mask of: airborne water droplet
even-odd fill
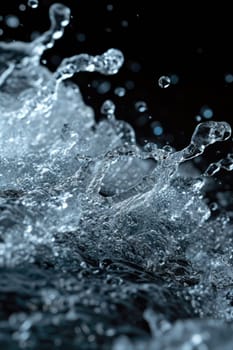
[[[20,4],[19,6],[19,10],[23,12],[24,11],[26,10],[26,6],[24,4]]]
[[[225,75],[225,82],[229,84],[233,83],[233,74],[229,73],[228,73],[226,74]]]
[[[10,15],[6,16],[5,20],[6,24],[9,28],[17,28],[20,24],[19,18],[17,16],[13,15]]]
[[[135,107],[137,111],[141,113],[146,112],[148,108],[146,102],[142,101],[138,101],[135,103]]]
[[[158,125],[153,128],[153,132],[155,136],[161,136],[163,133],[163,128],[160,126]]]
[[[204,106],[202,107],[200,112],[202,116],[206,119],[211,119],[213,116],[213,110],[207,106]]]
[[[171,82],[171,81],[170,77],[166,76],[161,76],[158,81],[158,83],[159,87],[164,88],[168,88],[170,86]]]
[[[110,100],[106,100],[102,105],[101,109],[101,113],[107,116],[109,120],[110,119],[114,119],[115,108],[115,104]]]
[[[106,10],[110,12],[113,11],[114,8],[112,4],[107,4],[106,9],[108,9]]]
[[[33,8],[33,9],[37,8],[39,4],[38,0],[28,0],[28,3],[27,3],[29,7]]]
[[[121,97],[125,96],[126,91],[125,88],[121,87],[117,87],[117,89],[116,87],[114,91],[115,95],[118,95],[116,96]]]

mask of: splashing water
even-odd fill
[[[1,113],[0,126],[1,165],[0,176],[0,242],[1,294],[0,343],[3,348],[52,349],[112,349],[116,350],[147,349],[232,349],[233,296],[232,291],[233,276],[232,235],[233,227],[228,216],[213,217],[204,199],[204,189],[211,175],[222,168],[232,171],[233,159],[231,154],[225,159],[211,165],[204,174],[195,178],[189,173],[182,172],[180,165],[204,152],[205,148],[216,142],[227,140],[231,134],[231,127],[225,122],[209,121],[198,125],[188,146],[179,152],[167,147],[161,149],[149,142],[143,149],[136,145],[134,132],[130,125],[115,118],[115,105],[109,100],[103,104],[101,111],[105,118],[96,124],[92,109],[84,104],[78,87],[66,80],[81,71],[98,72],[107,75],[116,74],[124,62],[122,53],[114,48],[98,56],[83,54],[64,59],[54,74],[39,64],[41,55],[60,38],[69,22],[70,10],[62,4],[53,4],[50,10],[51,29],[30,43],[17,42],[1,44],[0,109]]]

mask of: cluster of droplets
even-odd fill
[[[36,348],[45,331],[56,333],[54,343],[49,346],[68,347],[72,338],[72,346],[97,349],[106,341],[106,348],[117,350],[142,349],[193,349],[199,346],[212,346],[211,338],[217,330],[221,333],[223,323],[193,320],[198,317],[232,321],[232,255],[230,247],[232,243],[232,226],[228,217],[211,218],[211,211],[203,197],[204,187],[209,185],[208,178],[221,169],[233,170],[233,156],[229,153],[226,158],[210,165],[203,175],[193,176],[193,169],[184,168],[188,161],[201,155],[212,144],[229,139],[231,135],[230,125],[225,122],[208,121],[197,126],[187,147],[178,152],[168,145],[160,149],[155,143],[147,143],[144,148],[137,146],[134,131],[129,124],[114,117],[116,107],[111,100],[105,101],[101,108],[102,119],[96,124],[92,109],[84,104],[78,87],[67,80],[79,72],[98,72],[105,75],[116,74],[125,60],[119,50],[111,49],[100,55],[80,54],[63,60],[54,73],[49,72],[40,62],[41,55],[61,37],[70,19],[70,10],[62,4],[53,4],[49,11],[51,28],[31,43],[18,42],[0,43],[2,72],[0,78],[0,137],[1,159],[0,182],[0,264],[6,271],[7,288],[11,288],[10,273],[17,273],[16,282],[25,289],[24,283],[36,276],[35,287],[30,296],[22,292],[19,298],[26,298],[24,312],[13,311],[9,318],[8,330],[14,342],[23,347]],[[143,114],[149,109],[143,100],[135,104],[136,111]],[[163,75],[159,80],[159,87],[168,88],[172,79]],[[115,90],[116,96],[123,97],[126,91],[120,87]],[[153,125],[156,135],[161,135],[161,124]],[[27,3],[33,8],[38,7],[38,1],[34,0]],[[232,343],[232,330],[230,325],[226,331]],[[141,331],[141,339],[131,342],[130,337],[136,339]],[[135,321],[130,318],[135,311]]]

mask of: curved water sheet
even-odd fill
[[[51,29],[30,43],[17,42],[0,44],[0,114],[0,268],[1,272],[0,287],[1,312],[0,317],[0,343],[2,349],[112,349],[116,350],[149,349],[183,350],[188,349],[232,349],[233,343],[232,321],[233,315],[232,225],[227,215],[211,216],[211,211],[204,199],[204,189],[211,175],[221,168],[232,170],[232,155],[210,166],[203,175],[193,177],[191,171],[181,172],[180,164],[203,153],[206,147],[230,137],[231,129],[227,123],[210,121],[198,125],[187,148],[177,152],[169,147],[161,149],[150,143],[143,149],[136,145],[134,132],[129,124],[115,119],[115,105],[107,100],[102,107],[103,119],[96,124],[92,109],[84,103],[78,87],[67,80],[79,71],[95,71],[105,74],[116,74],[123,63],[123,54],[116,49],[111,49],[99,56],[84,54],[65,59],[53,74],[40,64],[40,58],[44,51],[52,47],[69,23],[70,11],[65,5],[55,4],[50,9]]]

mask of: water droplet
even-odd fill
[[[106,6],[107,11],[111,12],[111,10],[112,12],[114,8],[112,4],[107,4],[107,8]]]
[[[155,136],[161,136],[163,133],[163,128],[160,126],[158,125],[153,128],[153,132]]]
[[[158,83],[159,87],[164,88],[168,88],[170,86],[171,82],[171,81],[170,77],[166,76],[161,76],[158,81]]]
[[[112,120],[114,118],[115,108],[115,104],[110,100],[106,100],[102,105],[101,109],[101,113],[105,115],[110,119]]]
[[[111,33],[112,32],[112,28],[108,27],[106,29],[105,27],[105,31],[108,33]]]
[[[135,103],[135,107],[137,111],[141,113],[146,112],[148,108],[146,102],[143,101],[139,101]]]
[[[109,50],[105,52],[101,57],[100,55],[100,61],[102,62],[102,66],[100,70],[98,71],[101,72],[103,74],[105,74],[109,75],[116,74],[124,63],[124,58],[122,52],[116,49],[109,49]]]
[[[128,27],[128,22],[129,21],[123,20],[122,19],[121,26],[124,28]]]
[[[225,76],[225,82],[228,83],[228,84],[233,83],[233,74],[229,73],[228,72]]]
[[[179,76],[177,74],[173,74],[170,76],[171,82],[171,84],[175,85],[178,84],[179,80]]]
[[[115,88],[114,92],[118,97],[122,97],[125,96],[126,91],[125,88],[121,87],[116,87],[118,88]]]
[[[197,122],[200,122],[202,118],[200,115],[197,115],[195,118]]]
[[[24,4],[20,4],[19,6],[19,10],[23,12],[26,10],[26,6]]]
[[[137,73],[141,70],[141,66],[140,63],[136,62],[132,62],[129,64],[129,68],[132,72]]]
[[[19,18],[17,16],[13,15],[10,15],[6,16],[5,20],[6,24],[9,28],[17,28],[20,24]]]
[[[109,81],[102,81],[104,82],[100,82],[97,87],[97,92],[100,94],[104,94],[110,91],[111,87],[111,85]]]
[[[131,80],[127,80],[125,83],[125,85],[126,89],[131,90],[133,90],[135,87],[135,83]]]
[[[85,42],[86,40],[86,35],[83,33],[78,33],[76,36],[77,40],[80,42]]]
[[[3,35],[4,32],[2,28],[0,28],[0,36]]]
[[[33,8],[33,9],[37,8],[39,4],[38,0],[28,0],[28,3],[27,3],[29,7]]]
[[[200,112],[202,116],[206,119],[211,119],[213,116],[213,110],[207,106],[204,106],[202,107]]]

